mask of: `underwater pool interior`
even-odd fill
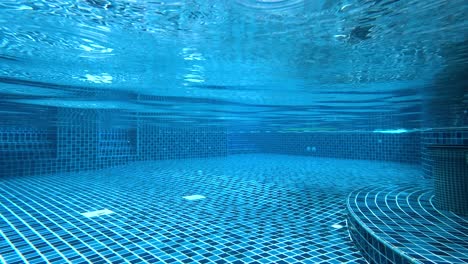
[[[9,0],[0,2],[0,263],[395,263],[468,263],[468,37],[467,1],[329,0],[213,0],[157,1],[135,0],[65,0],[17,1]]]

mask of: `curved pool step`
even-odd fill
[[[468,218],[455,215],[450,212],[437,210],[433,205],[433,194],[432,189],[423,189],[419,187],[389,188],[380,187],[357,190],[349,195],[347,199],[348,223],[350,235],[353,241],[367,260],[372,263],[468,263]]]

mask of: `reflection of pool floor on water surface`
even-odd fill
[[[365,263],[350,239],[346,228],[345,213],[346,195],[352,191],[367,186],[380,186],[389,187],[407,183],[423,184],[418,166],[376,161],[346,160],[297,156],[252,154],[215,158],[141,162],[102,170],[41,176],[1,179],[0,184],[1,205],[0,234],[0,254],[6,263],[39,262],[107,263],[129,262],[206,263],[341,263]],[[206,198],[192,200],[181,197],[201,194]],[[105,209],[91,218],[81,214]]]

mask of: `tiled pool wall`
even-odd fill
[[[432,178],[430,153],[426,147],[432,144],[468,144],[468,130],[458,128],[396,134],[365,132],[327,132],[241,131],[221,126],[204,128],[188,125],[175,127],[167,125],[156,126],[147,121],[148,116],[138,113],[126,113],[115,110],[102,110],[44,107],[37,110],[37,115],[19,118],[10,122],[3,122],[0,126],[0,175],[5,176],[31,175],[67,171],[89,170],[125,164],[132,161],[143,160],[175,159],[197,157],[222,156],[231,154],[268,153],[340,158],[391,161],[421,164],[426,177]]]
[[[409,163],[419,163],[421,159],[420,132],[395,134],[366,132],[275,132],[245,131],[233,131],[228,134],[230,152],[239,153],[251,153],[256,152],[327,157],[350,159],[359,159],[374,160],[393,161]]]
[[[466,56],[468,49],[468,41],[465,40],[459,43],[450,44],[444,47],[442,52],[446,66],[436,74],[430,84],[422,89],[422,108],[421,125],[425,128],[437,128],[421,132],[421,162],[424,175],[427,178],[433,178],[431,153],[426,146],[437,144],[438,145],[468,145],[468,95],[467,84],[468,78],[467,71]]]
[[[162,159],[173,159],[197,157],[220,156],[227,156],[226,131],[221,127],[195,128],[190,126],[175,128],[162,127],[148,125],[144,117],[134,114],[127,114],[127,123],[118,127],[110,123],[113,117],[123,114],[109,110],[61,109],[47,112],[48,115],[55,115],[57,122],[47,126],[37,125],[32,120],[24,120],[20,125],[7,125],[0,126],[0,176],[9,176],[32,175],[68,171],[90,170],[125,164],[132,161]]]
[[[468,146],[468,128],[453,128],[449,129],[436,129],[428,131],[421,132],[421,162],[424,175],[427,178],[432,178],[433,176],[432,172],[433,160],[431,156],[431,152],[427,147],[431,145],[463,145]]]

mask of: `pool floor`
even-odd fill
[[[391,188],[407,184],[424,184],[419,166],[387,162],[265,154],[250,154],[215,158],[138,162],[123,166],[93,171],[0,179],[0,262],[13,263],[208,263],[366,263],[350,239],[346,224],[346,197],[351,191],[370,186]],[[202,199],[183,199],[184,196],[200,195]],[[82,215],[106,209],[96,216]]]

